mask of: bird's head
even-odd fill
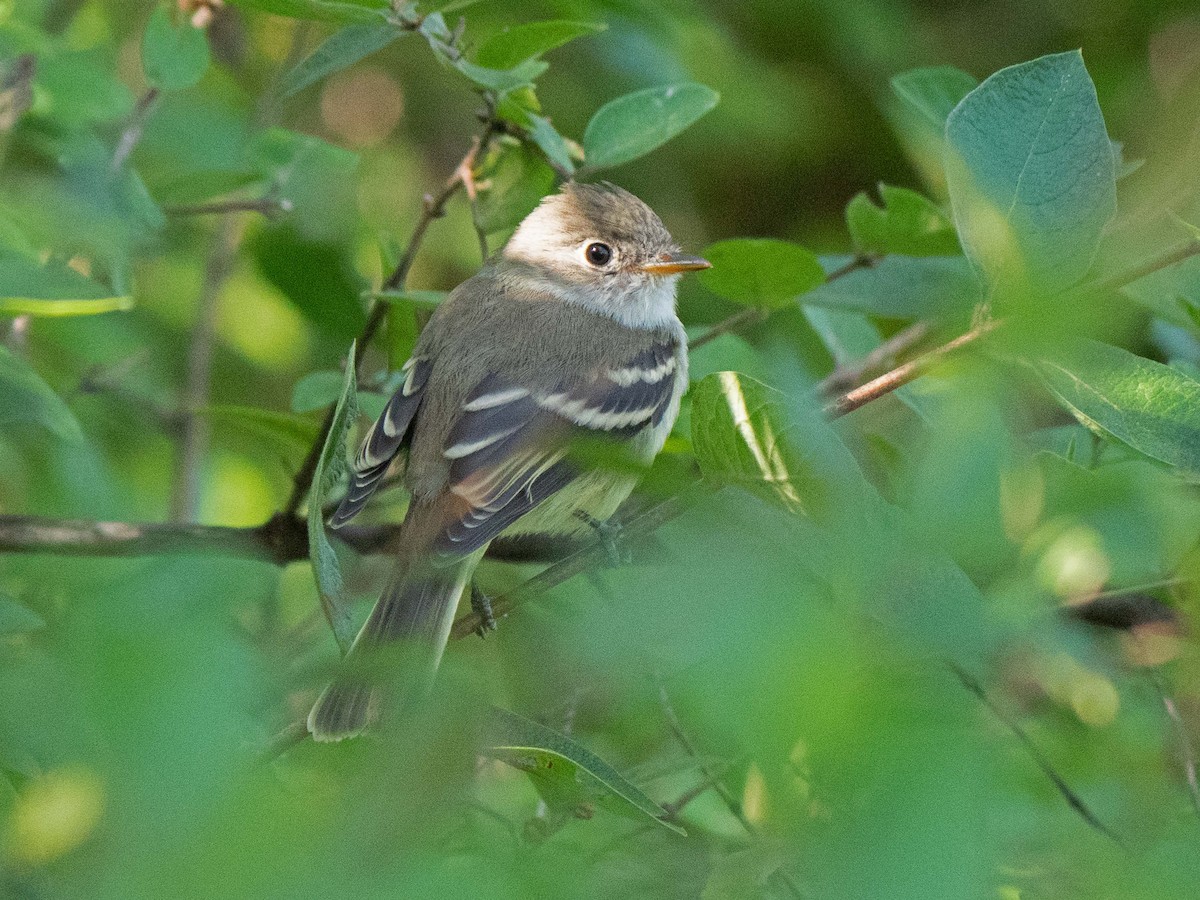
[[[674,317],[675,284],[680,274],[710,267],[706,259],[682,253],[656,214],[642,201],[629,192],[608,183],[594,185],[569,182],[556,194],[547,197],[523,220],[503,250],[502,259],[527,275],[538,287],[634,327],[656,327]]]

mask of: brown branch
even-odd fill
[[[430,224],[436,219],[444,215],[447,203],[464,184],[463,171],[472,170],[479,155],[499,128],[490,118],[482,134],[476,138],[438,194],[425,196],[422,212],[410,237],[406,250],[394,270],[382,286],[381,293],[402,290]],[[293,489],[282,510],[285,515],[295,514],[308,495],[321,451],[333,422],[334,410],[331,406],[314,442],[294,478]],[[366,355],[366,351],[386,317],[388,301],[376,298],[370,307],[365,325],[357,340],[357,373],[361,373]]]
[[[998,320],[991,320],[976,327],[945,344],[918,357],[846,393],[824,407],[824,414],[831,419],[839,418],[901,387],[926,374],[952,356],[997,329],[1000,324]]]
[[[860,360],[850,364],[839,365],[827,376],[817,384],[817,392],[822,395],[831,396],[850,389],[859,384],[866,374],[893,364],[898,357],[924,340],[930,331],[929,324],[922,322],[916,322],[885,341]]]

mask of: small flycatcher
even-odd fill
[[[361,510],[397,457],[406,455],[405,481],[412,498],[400,534],[395,575],[353,643],[353,657],[395,645],[406,654],[402,690],[406,696],[426,692],[448,639],[457,605],[489,543],[500,534],[573,535],[609,518],[634,488],[633,476],[583,464],[569,453],[573,440],[602,437],[621,442],[647,463],[659,452],[675,421],[687,382],[686,335],[674,309],[678,275],[710,266],[706,260],[681,253],[658,217],[639,199],[616,186],[568,183],[524,219],[502,251],[450,295],[431,317],[404,369],[405,379],[367,435],[358,454],[348,493],[330,521],[337,528]],[[359,733],[379,715],[382,686],[351,668],[320,695],[307,724],[317,741],[337,740]]]

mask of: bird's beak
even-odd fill
[[[645,273],[657,276],[673,275],[691,271],[696,271],[711,268],[711,263],[698,256],[679,253],[668,253],[662,255],[660,259],[643,265],[642,269]]]

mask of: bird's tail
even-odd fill
[[[418,571],[411,571],[402,563],[357,636],[347,656],[348,670],[327,687],[317,700],[307,719],[307,726],[316,741],[336,741],[359,734],[378,717],[384,697],[384,683],[397,685],[397,695],[388,699],[403,706],[428,692],[449,636],[458,602],[474,568],[475,558],[469,557],[456,564],[440,568],[424,566]],[[395,647],[404,658],[395,675],[381,680],[378,672],[363,671],[362,662],[389,647]]]

